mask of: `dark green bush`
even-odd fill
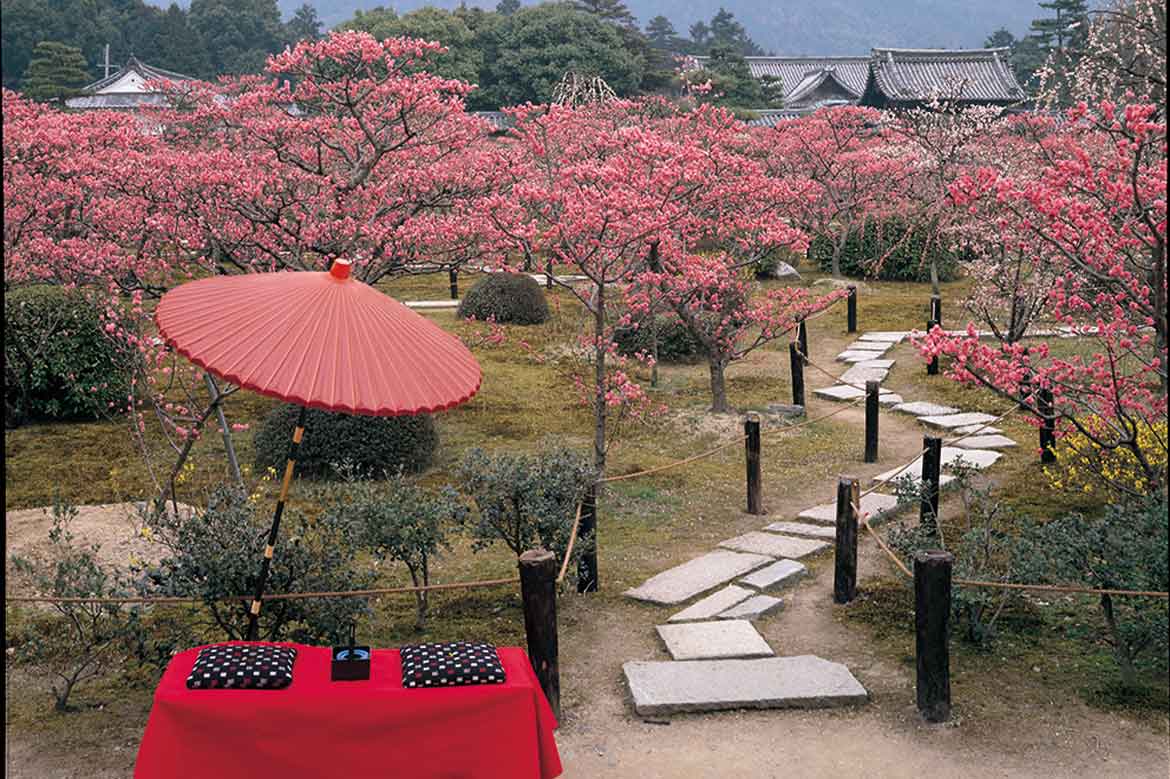
[[[334,465],[347,463],[358,472],[378,476],[399,471],[420,472],[429,465],[439,442],[434,419],[429,415],[386,417],[359,416],[310,409],[307,415],[304,435],[299,451],[297,463],[297,475],[316,477],[332,475]],[[289,404],[276,409],[265,418],[254,438],[256,466],[261,469],[271,467],[283,471],[300,406]]]
[[[6,424],[15,425],[38,419],[93,419],[113,404],[120,408],[125,405],[127,381],[117,347],[103,332],[99,314],[81,295],[58,286],[38,285],[17,288],[5,293],[5,390]]]
[[[930,267],[932,259],[937,261],[940,281],[951,281],[958,277],[958,256],[933,240],[927,226],[909,226],[902,220],[894,218],[882,221],[867,221],[851,231],[842,250],[840,259],[841,271],[845,276],[857,278],[876,278],[880,280],[924,282],[930,280]],[[833,243],[827,236],[816,236],[809,247],[809,258],[824,271],[832,271]],[[876,273],[873,264],[884,256],[884,260]]]
[[[687,363],[694,362],[701,358],[704,352],[702,346],[683,322],[673,315],[658,315],[654,320],[657,326],[658,352],[658,361],[665,363]],[[620,353],[632,356],[638,352],[653,353],[653,329],[650,322],[644,322],[638,327],[628,326],[615,329],[613,339]]]
[[[490,273],[470,288],[461,301],[458,311],[460,318],[491,319],[500,324],[541,324],[549,318],[549,310],[542,287],[529,275],[514,273]]]

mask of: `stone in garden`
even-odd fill
[[[1003,432],[1001,429],[988,425],[977,424],[979,425],[967,425],[955,428],[952,430],[955,434],[964,435],[975,433],[982,435],[986,435],[999,434]]]
[[[887,370],[887,371],[893,367],[895,363],[895,359],[871,359],[858,363],[858,367],[864,368],[881,369]]]
[[[636,713],[642,716],[747,708],[825,708],[867,703],[868,693],[844,665],[827,661],[814,655],[749,660],[696,661],[687,663],[635,661],[624,663],[623,670]]]
[[[909,468],[897,474],[891,482],[880,476],[874,478],[874,482],[883,482],[888,488],[892,489],[908,476],[912,479],[912,484],[916,489],[921,488],[922,483],[921,472],[920,473],[921,464],[919,463],[919,470],[915,471]],[[954,481],[955,477],[941,472],[939,479],[939,484],[940,490],[949,484]]]
[[[776,611],[783,606],[783,599],[764,594],[757,594],[718,615],[718,619],[735,619],[754,620]]]
[[[898,505],[897,496],[873,492],[861,496],[860,507],[862,513],[868,515],[869,521],[873,522],[896,509]],[[812,507],[800,513],[798,518],[829,525],[835,525],[836,519],[836,503],[829,503]]]
[[[758,570],[740,579],[738,584],[744,584],[759,589],[764,590],[791,585],[808,572],[803,564],[793,560],[783,559]]]
[[[683,622],[687,621],[712,619],[722,612],[756,594],[751,590],[734,585],[729,585],[723,589],[719,590],[700,600],[669,618],[668,622]]]
[[[633,598],[660,604],[671,605],[682,603],[700,593],[720,585],[771,562],[771,557],[755,554],[745,554],[720,548],[651,577],[638,587],[628,590],[624,594]]]
[[[456,309],[460,304],[461,300],[438,300],[436,301],[409,301],[404,304],[409,308],[422,310],[439,309]]]
[[[843,373],[839,380],[842,383],[855,385],[863,387],[869,381],[875,381],[879,382],[884,381],[888,374],[888,370],[876,368],[867,368],[859,364],[851,367]]]
[[[799,417],[805,415],[805,410],[804,406],[800,405],[776,403],[772,403],[766,407],[768,413],[786,417]]]
[[[967,449],[989,449],[1008,448],[1018,446],[1014,440],[1002,435],[990,434],[992,435],[976,435],[961,439],[954,442],[954,446]]]
[[[862,350],[847,350],[842,352],[837,356],[836,360],[850,364],[854,364],[863,362],[867,362],[874,359],[876,355],[882,354],[878,352],[870,352]]]
[[[783,521],[773,523],[764,528],[767,531],[799,536],[827,539],[835,539],[835,528],[822,525]]]
[[[893,344],[887,342],[877,341],[855,341],[847,346],[845,350],[856,351],[867,351],[883,353],[892,348]]]
[[[894,410],[917,416],[944,415],[953,414],[959,411],[958,409],[943,405],[919,401],[913,402],[905,403],[894,406]]]
[[[865,392],[858,388],[846,385],[835,385],[828,387],[815,389],[814,394],[820,397],[836,400],[850,400],[864,396]]]
[[[720,620],[716,621],[660,625],[656,629],[672,658],[677,661],[738,658],[771,657],[774,653],[772,649],[748,620]]]
[[[778,558],[797,559],[823,550],[829,547],[828,543],[821,541],[781,536],[763,532],[750,532],[721,542],[720,546],[726,549]]]
[[[794,267],[787,263],[779,260],[774,267],[757,274],[759,278],[773,279],[778,280],[794,280],[798,281],[803,278]]]
[[[941,451],[941,467],[952,467],[961,459],[966,466],[977,470],[981,470],[994,464],[1002,455],[998,452],[974,449],[965,449],[953,446],[942,446]],[[920,476],[924,458],[919,457],[905,470],[897,474],[897,479],[907,472]],[[874,478],[878,480],[886,480],[895,475],[899,469],[893,469]]]
[[[997,418],[988,414],[977,412],[967,412],[965,413],[952,413],[940,415],[929,415],[919,416],[919,421],[926,425],[946,429],[952,429],[958,427],[975,424],[994,422]]]
[[[894,393],[879,392],[879,404],[882,406],[896,406],[903,403],[904,399],[901,395]]]
[[[858,341],[879,342],[894,344],[899,343],[906,338],[910,333],[904,331],[902,332],[868,332],[859,336]]]

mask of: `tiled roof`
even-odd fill
[[[124,110],[147,106],[163,105],[165,101],[161,93],[148,91],[147,83],[153,81],[191,81],[190,76],[150,66],[131,56],[125,65],[117,71],[82,88],[81,95],[66,100],[66,106],[74,110],[103,109]]]
[[[87,94],[99,93],[115,84],[131,72],[136,73],[145,81],[160,80],[182,81],[191,80],[192,77],[145,64],[132,55],[123,67],[109,76],[94,82],[82,88],[83,92]]]
[[[758,79],[764,76],[772,76],[780,78],[786,97],[800,84],[810,72],[832,69],[835,79],[860,97],[865,87],[871,57],[865,56],[809,57],[794,57],[750,56],[745,58],[752,76]],[[708,58],[704,57],[692,57],[695,67],[702,67]]]
[[[861,92],[852,89],[843,79],[834,66],[828,66],[807,73],[801,81],[790,88],[786,87],[784,100],[787,105],[796,105],[805,103],[810,96],[828,82],[834,82],[827,85],[848,98],[856,99],[860,97]]]
[[[473,111],[472,114],[488,122],[496,132],[507,130],[514,126],[515,122],[513,118],[507,114],[501,111]]]
[[[774,127],[785,121],[798,118],[812,112],[816,108],[808,107],[809,108],[785,109],[768,109],[755,111],[757,117],[746,121],[745,125],[753,127]]]
[[[877,99],[892,103],[921,102],[939,98],[970,102],[1007,104],[1021,101],[1026,97],[1006,60],[1007,49],[1001,48],[964,50],[906,49],[874,48],[872,60],[872,73],[865,89],[865,103]]]

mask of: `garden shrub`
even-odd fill
[[[547,444],[534,455],[509,453],[491,455],[480,449],[469,450],[456,472],[460,491],[471,499],[476,510],[462,516],[474,539],[473,549],[478,550],[502,540],[517,556],[529,549],[539,547],[552,551],[559,560],[563,558],[578,505],[593,477],[592,467],[585,456],[571,449]],[[584,547],[579,539],[574,548],[575,556]]]
[[[931,238],[931,234],[927,226],[912,226],[897,217],[885,220],[866,220],[851,230],[841,251],[840,262],[841,271],[845,276],[857,278],[875,277],[880,280],[924,282],[930,280],[930,267],[932,259],[937,261],[940,282],[958,278],[958,255]],[[811,241],[808,257],[824,271],[832,271],[833,240],[820,234]],[[873,264],[884,256],[884,261],[874,274]]]
[[[425,414],[388,417],[361,416],[310,409],[306,417],[305,432],[298,452],[297,475],[309,477],[330,476],[337,464],[347,463],[361,473],[377,476],[400,471],[420,472],[430,464],[438,444],[438,434],[433,417]],[[300,407],[289,403],[277,408],[265,418],[254,438],[255,462],[258,469],[274,468],[279,472],[283,472]]]
[[[254,593],[271,520],[271,505],[250,499],[242,488],[226,485],[212,492],[205,510],[197,512],[162,512],[150,517],[150,533],[167,551],[167,557],[143,571],[139,589],[148,594],[199,598],[222,636],[232,641],[245,638],[248,619],[248,602],[230,598]],[[265,591],[271,593],[365,589],[373,583],[373,573],[356,563],[362,548],[353,528],[329,512],[308,522],[286,509]],[[266,603],[259,618],[261,641],[287,640],[318,645],[336,644],[348,639],[350,625],[370,610],[362,598],[310,598]]]
[[[615,328],[613,338],[621,354],[632,356],[640,352],[649,355],[653,354],[654,327],[657,326],[658,361],[664,363],[690,363],[698,361],[704,354],[703,347],[690,330],[677,316],[664,314],[654,317],[653,322],[642,322],[636,327],[631,325]]]
[[[524,273],[489,273],[469,289],[461,301],[458,311],[460,318],[474,318],[478,320],[492,320],[497,323],[527,325],[544,323],[549,317],[549,310],[543,289],[534,279]]]
[[[410,483],[399,473],[384,482],[359,482],[352,479],[345,492],[330,510],[331,521],[352,527],[363,545],[381,560],[397,561],[405,565],[415,587],[429,584],[430,563],[447,545],[447,531],[467,512],[453,489],[445,486],[437,495]],[[429,600],[427,591],[415,592],[416,604],[415,630],[424,630]]]
[[[79,293],[50,285],[33,285],[5,291],[5,376],[6,422],[10,426],[37,419],[93,419],[112,404],[120,406],[126,403],[127,378],[114,343],[103,332],[99,314]]]
[[[31,666],[41,677],[48,677],[58,711],[70,711],[69,698],[78,685],[103,676],[124,662],[140,628],[139,608],[107,603],[53,603],[50,611],[35,611],[12,643],[14,660]],[[100,546],[77,544],[69,525],[77,515],[77,508],[56,499],[52,510],[53,520],[46,552],[12,558],[14,569],[28,580],[33,591],[47,596],[109,598],[123,597],[130,594],[130,582],[123,574],[106,566],[99,557]]]

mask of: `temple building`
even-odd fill
[[[148,82],[165,80],[174,81],[190,81],[192,77],[148,65],[131,56],[125,65],[117,71],[82,88],[81,95],[65,100],[66,107],[77,110],[132,110],[146,106],[158,106],[164,104],[165,98],[160,92],[148,90]]]

